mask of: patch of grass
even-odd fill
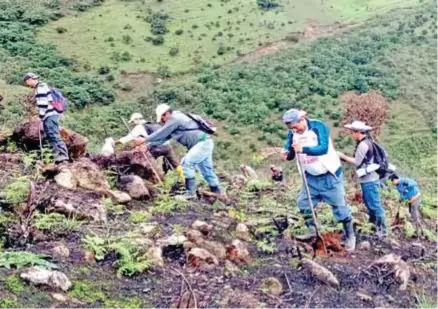
[[[23,268],[27,266],[39,266],[45,268],[56,268],[56,265],[46,260],[44,255],[35,254],[30,252],[22,251],[2,251],[0,254],[0,267],[5,267],[3,268],[9,269],[13,267],[17,269]]]
[[[96,260],[103,260],[107,252],[108,240],[101,237],[97,236],[86,235],[84,239],[82,241],[84,245],[84,248],[89,251],[94,253],[95,255]]]
[[[152,214],[164,214],[173,212],[173,211],[181,209],[188,205],[188,201],[178,200],[171,196],[166,194],[160,194],[154,201],[154,205],[151,209]]]
[[[40,230],[47,231],[52,231],[56,233],[65,232],[72,232],[77,230],[82,224],[82,222],[78,220],[74,217],[68,218],[61,214],[56,213],[44,214],[40,213],[36,213],[33,218],[33,223],[36,228]]]
[[[139,223],[147,221],[151,216],[150,213],[149,213],[145,211],[132,211],[129,216],[129,220],[133,223]]]
[[[4,309],[15,308],[22,308],[21,304],[15,300],[9,297],[5,297],[1,299],[0,300],[0,308],[6,308]]]
[[[22,203],[26,201],[27,198],[30,191],[30,182],[28,178],[29,177],[24,176],[16,179],[11,183],[6,186],[3,191],[4,197],[5,202],[9,204],[17,205]]]
[[[129,298],[113,300],[106,300],[104,303],[104,308],[142,308],[142,302],[140,298],[136,297],[131,297]]]
[[[8,290],[15,294],[23,292],[25,290],[25,286],[22,280],[15,274],[14,274],[7,277],[4,282],[5,285]]]
[[[93,282],[86,280],[80,281],[74,281],[72,290],[68,294],[68,295],[86,303],[90,304],[94,304],[98,301],[105,301],[106,299],[105,295],[100,288],[96,286]]]

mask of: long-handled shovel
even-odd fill
[[[325,253],[327,254],[327,249],[325,243],[325,242],[319,231],[319,226],[314,209],[314,205],[313,205],[310,192],[304,170],[300,161],[299,158],[296,158],[298,162],[298,164],[303,181],[303,184],[305,188],[307,196],[311,211],[312,215],[313,222],[317,239],[317,243],[319,240],[322,244]]]

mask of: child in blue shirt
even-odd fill
[[[421,203],[421,194],[417,183],[412,179],[405,177],[400,177],[396,174],[392,174],[389,178],[392,183],[397,189],[400,195],[400,202],[408,201],[409,209],[413,223],[416,229],[421,228],[419,208]]]

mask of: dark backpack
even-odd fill
[[[52,86],[51,91],[52,100],[50,104],[52,105],[57,112],[62,113],[66,111],[67,109],[67,100],[61,92],[55,88],[53,88]]]
[[[159,129],[163,127],[160,125],[161,124],[148,122],[144,124],[143,125],[148,135],[150,135],[155,132],[159,130]]]
[[[388,155],[385,149],[381,145],[374,141],[373,137],[367,137],[365,141],[366,141],[369,147],[368,153],[366,157],[362,163],[361,166],[365,163],[367,164],[374,163],[379,165],[379,168],[375,172],[378,174],[380,179],[385,177],[389,171],[389,162]],[[371,157],[372,159],[373,162],[371,162]]]
[[[216,133],[216,125],[211,122],[204,119],[200,116],[199,115],[191,114],[190,115],[189,113],[185,115],[187,116],[195,122],[198,126],[199,130],[211,135]]]

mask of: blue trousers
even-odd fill
[[[207,140],[199,142],[189,150],[187,154],[182,158],[181,165],[185,178],[191,179],[195,178],[196,169],[198,168],[204,178],[210,187],[219,187],[219,181],[217,176],[214,171],[212,158],[213,154],[214,144],[213,140],[209,138]]]
[[[68,154],[67,146],[61,138],[60,134],[59,121],[59,116],[55,115],[47,118],[43,121],[44,132],[52,149],[55,161],[55,162],[64,161],[69,159]]]
[[[306,173],[306,177],[312,201],[314,207],[316,207],[319,202],[324,202],[328,204],[332,207],[332,211],[334,218],[338,221],[343,221],[351,218],[351,209],[345,199],[345,193],[343,176],[342,171],[338,176],[328,173],[323,175],[315,176]],[[303,185],[297,199],[297,203],[301,213],[308,217],[310,219],[311,212],[306,190]]]
[[[380,194],[381,185],[379,180],[374,181],[365,183],[361,183],[362,192],[364,203],[368,210],[370,217],[385,217],[385,211],[382,206]]]

